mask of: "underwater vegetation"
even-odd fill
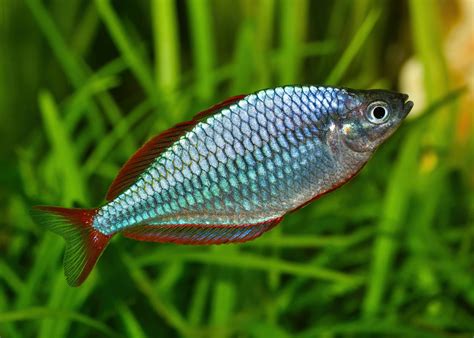
[[[470,337],[474,332],[474,142],[473,130],[474,78],[474,2],[469,0],[447,1],[413,0],[406,1],[214,0],[95,1],[73,0],[0,1],[0,337],[301,337]],[[380,88],[406,92],[416,106],[395,134],[383,144],[359,175],[346,185],[287,217],[278,227],[248,243],[213,246],[184,246],[133,241],[116,235],[87,281],[79,288],[71,288],[65,281],[62,263],[65,241],[32,221],[31,205],[48,204],[88,208],[102,204],[109,185],[127,158],[150,137],[228,97],[287,84],[331,85],[363,89]]]

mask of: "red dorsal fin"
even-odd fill
[[[222,110],[227,107],[239,101],[248,95],[238,95],[229,98],[217,104],[206,110],[200,112],[193,117],[193,120],[197,121],[202,120],[202,119],[213,115],[217,112]]]
[[[125,163],[112,183],[107,193],[106,198],[108,201],[112,200],[134,183],[139,175],[153,162],[156,157],[160,154],[184,134],[188,130],[192,129],[195,124],[193,121],[188,121],[175,125],[175,126],[152,138],[136,151],[134,155]]]
[[[245,97],[245,95],[239,95],[228,99],[210,108],[195,115],[192,120],[180,123],[156,136],[151,139],[135,152],[135,154],[125,163],[112,183],[106,195],[106,200],[111,201],[134,183],[139,175],[143,173],[154,160],[171,145],[179,139],[183,135],[194,127],[198,123],[205,118],[213,115]]]

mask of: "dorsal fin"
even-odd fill
[[[238,95],[229,98],[213,106],[206,110],[200,112],[196,114],[193,118],[194,121],[199,121],[203,119],[204,118],[214,115],[215,113],[224,109],[246,97],[248,95]]]
[[[123,166],[109,188],[105,200],[110,201],[114,199],[121,193],[133,184],[139,175],[143,173],[156,158],[183,135],[194,127],[198,123],[205,118],[213,115],[245,97],[247,95],[240,95],[229,98],[220,103],[215,105],[210,108],[195,115],[192,120],[180,123],[156,136],[155,136],[138,149]]]

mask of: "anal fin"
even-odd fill
[[[196,224],[180,225],[142,225],[130,228],[123,231],[123,236],[133,239],[141,241],[169,243],[203,245],[212,244],[218,244],[236,242],[244,242],[255,238],[261,235],[275,226],[283,219],[280,217],[263,222],[254,224],[232,225],[200,225]]]

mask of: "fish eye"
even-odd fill
[[[369,121],[375,124],[381,124],[387,121],[390,115],[390,109],[389,105],[385,102],[381,101],[377,101],[370,104],[367,110],[367,117]]]

